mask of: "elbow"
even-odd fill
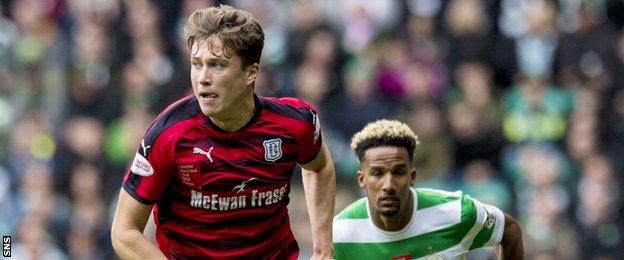
[[[116,251],[114,252],[119,252],[123,244],[122,240],[120,236],[121,231],[114,225],[113,225],[111,229],[111,233],[110,237],[113,249]]]
[[[131,244],[136,241],[135,235],[132,229],[120,227],[117,223],[113,222],[111,229],[111,236],[110,236],[113,249],[119,255],[128,248],[130,248],[134,245]]]
[[[334,162],[329,162],[324,165],[320,167],[310,168],[303,168],[302,166],[302,174],[305,176],[316,176],[322,178],[327,178],[331,179],[335,178],[335,169],[333,163]]]

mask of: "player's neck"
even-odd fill
[[[383,230],[393,232],[398,231],[404,228],[410,222],[413,215],[414,209],[413,204],[414,206],[414,200],[413,196],[410,191],[409,201],[408,199],[407,207],[396,215],[392,217],[386,217],[380,214],[373,214],[379,216],[376,218],[372,218],[375,225],[379,228]]]
[[[232,111],[229,115],[221,116],[211,116],[210,118],[213,123],[223,130],[230,132],[236,131],[240,129],[248,123],[252,118],[254,114],[255,104],[253,96],[244,101],[241,105],[236,108],[236,111]]]

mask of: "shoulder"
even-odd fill
[[[434,189],[421,188],[415,189],[417,196],[417,210],[430,209],[430,210],[437,209],[445,209],[442,211],[455,212],[461,215],[462,221],[466,220],[471,221],[476,217],[477,208],[476,207],[475,200],[461,190],[453,191],[454,192],[449,191]]]
[[[314,106],[306,102],[296,98],[286,97],[281,98],[265,97],[259,97],[264,109],[282,116],[294,119],[310,122],[314,122],[316,119],[316,110]]]
[[[473,237],[478,230],[473,227],[478,224],[479,216],[483,215],[478,206],[477,201],[460,191],[451,192],[442,190],[430,189],[416,189],[417,199],[417,209],[415,214],[421,223],[428,223],[433,226],[450,228],[450,236],[458,242],[467,236]]]
[[[142,142],[146,145],[151,145],[165,132],[169,131],[172,127],[178,123],[193,117],[201,113],[197,100],[193,95],[189,95],[178,100],[170,105],[159,114],[148,128],[145,134]]]
[[[425,188],[419,188],[414,190],[416,191],[418,202],[418,209],[421,209],[430,207],[449,202],[456,201],[463,198],[465,196],[463,192],[459,190],[454,192],[442,190]]]
[[[338,214],[336,215],[334,219],[336,220],[347,219],[361,219],[368,218],[368,215],[366,207],[366,198],[362,198],[347,206],[347,207]]]

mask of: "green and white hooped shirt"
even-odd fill
[[[504,215],[501,210],[493,206],[481,203],[460,191],[452,192],[430,189],[412,189],[415,211],[410,222],[401,230],[394,232],[389,232],[380,229],[371,221],[367,197],[360,199],[348,206],[334,218],[333,229],[334,256],[337,260],[346,259],[465,259],[467,251],[477,248],[494,246],[501,242],[504,229]]]

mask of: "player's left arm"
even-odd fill
[[[301,166],[302,166],[302,177],[307,206],[310,219],[313,243],[313,254],[312,259],[330,259],[333,257],[332,252],[332,219],[334,214],[335,194],[335,171],[334,164],[327,146],[323,143],[321,148],[314,160]]]
[[[500,253],[498,258],[501,259],[501,255],[503,260],[509,260],[524,259],[524,254],[522,238],[521,230],[517,222],[513,217],[506,213],[504,213],[505,221],[504,230],[501,241],[500,246]]]

